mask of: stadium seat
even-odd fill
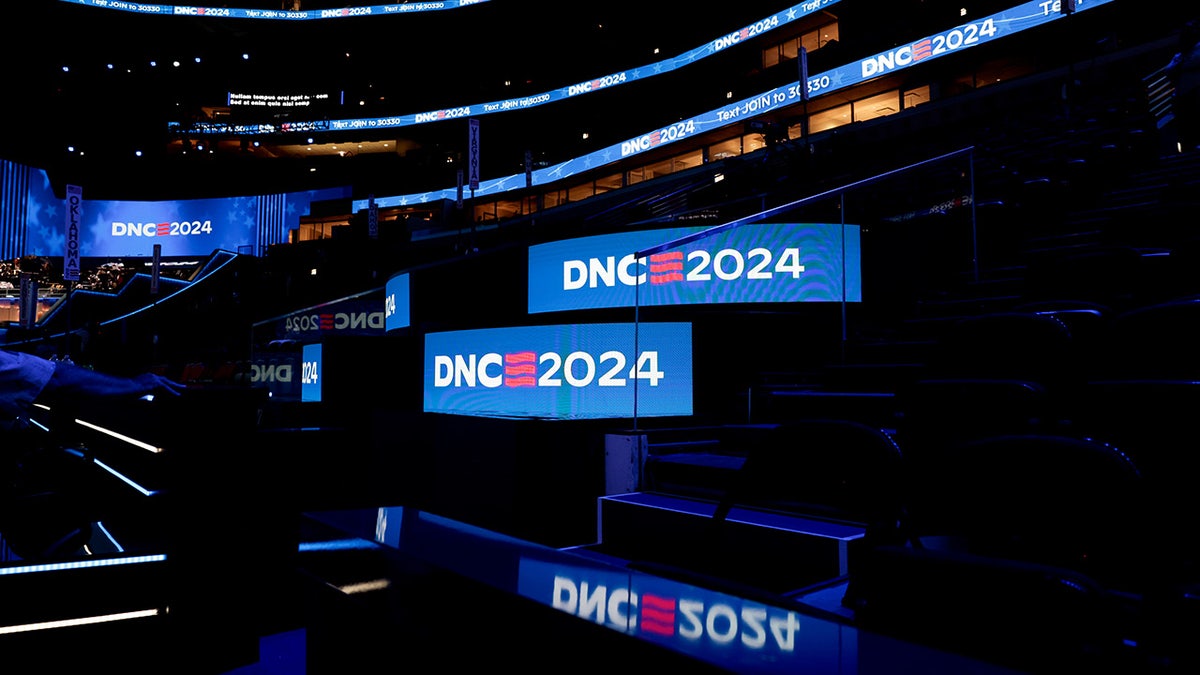
[[[1138,467],[1116,446],[1097,440],[1057,434],[1023,433],[978,438],[944,448],[939,455],[922,463],[914,481],[919,499],[911,500],[907,531],[920,546],[966,551],[974,554],[1036,563],[1077,570],[1111,589],[1139,594],[1179,580],[1170,554],[1180,533],[1173,531],[1157,506]]]
[[[1098,335],[1088,357],[1088,379],[1157,379],[1200,378],[1200,351],[1196,347],[1200,331],[1200,296],[1189,296],[1128,309],[1113,317],[1102,334]]]
[[[923,378],[901,389],[897,394],[899,412],[896,435],[898,441],[904,446],[908,464],[915,466],[939,455],[945,448],[971,440],[1007,433],[1037,433],[1054,429],[1061,414],[1046,387],[1039,382],[1023,379],[976,377]]]
[[[719,520],[734,505],[775,510],[854,523],[880,529],[880,533],[892,531],[902,519],[906,496],[903,458],[900,446],[883,430],[854,420],[813,418],[780,424],[751,449],[729,492],[723,496],[714,518]]]
[[[853,613],[853,624],[874,633],[927,644],[1026,671],[1030,664],[1037,664],[1038,672],[1074,672],[1082,670],[1132,671],[1121,669],[1137,660],[1134,638],[1139,630],[1137,605],[1105,590],[1099,583],[1076,570],[1025,561],[1009,560],[957,551],[935,550],[899,545],[875,546],[858,559],[842,602]]]

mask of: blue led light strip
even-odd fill
[[[153,617],[163,613],[157,608],[148,609],[103,615],[81,617],[52,621],[6,626],[0,626],[0,635],[66,628],[134,619]]]
[[[1047,0],[1033,0],[1001,12],[809,77],[806,84],[810,97],[848,88],[874,78],[987,43],[1064,18]],[[777,88],[723,107],[646,133],[618,144],[532,172],[532,184],[538,185],[562,180],[576,174],[620,161],[629,157],[790,106],[802,102],[799,82]],[[375,207],[395,207],[441,200],[457,200],[458,187],[427,192],[374,198]],[[472,193],[473,197],[492,195],[526,187],[525,174],[514,174],[482,182]],[[1076,13],[1107,4],[1116,0],[1076,0]],[[354,212],[367,208],[367,200],[355,200],[351,205]]]
[[[162,562],[166,561],[166,555],[149,555],[101,559],[93,559],[55,563],[48,563],[7,567],[0,567],[0,576],[76,569]]]
[[[185,129],[176,122],[170,124],[169,129],[176,133],[235,135],[253,135],[283,133],[347,131],[395,128],[527,109],[634,82],[673,71],[729,48],[744,40],[752,39],[834,4],[840,0],[809,0],[757,21],[750,25],[714,39],[673,58],[606,75],[538,94],[485,103],[466,105],[431,111],[384,117],[292,122],[281,124],[238,124],[197,122]]]
[[[137,3],[118,0],[60,0],[60,1],[106,9],[153,15],[222,18],[282,20],[287,21],[332,19],[354,17],[399,15],[453,9],[485,3],[490,0],[454,0],[427,2],[390,4],[315,10],[267,10]]]

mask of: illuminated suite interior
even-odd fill
[[[0,139],[0,328],[5,348],[127,376],[153,371],[182,385],[182,395],[35,405],[6,428],[0,496],[0,646],[14,663],[225,675],[379,672],[405,667],[663,669],[736,674],[1196,672],[1200,557],[1188,412],[1199,396],[1197,238],[1191,227],[1200,163],[1173,65],[1197,19],[1193,9],[1110,0],[869,3],[861,0],[646,6],[620,1],[579,7],[494,0],[358,5],[306,0],[213,7],[58,0],[31,6],[23,24],[55,39],[7,47],[10,132]]]

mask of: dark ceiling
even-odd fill
[[[263,139],[263,150],[188,138],[188,155],[172,122],[186,126],[225,106],[228,93],[329,94],[332,102],[324,108],[272,115],[268,122],[366,118],[410,114],[535,94],[673,57],[798,3],[755,0],[713,7],[678,0],[650,3],[620,0],[591,3],[497,0],[451,9],[390,15],[297,21],[151,15],[52,0],[40,0],[10,26],[14,35],[3,41],[5,134],[0,135],[0,157],[46,169],[57,189],[66,183],[83,184],[94,198],[157,199],[237,193],[250,194],[352,184],[361,190],[400,190],[398,183],[424,181],[450,186],[447,159],[462,154],[468,137],[465,119],[421,124],[381,132],[318,137],[309,149],[307,135],[279,134]],[[519,171],[526,151],[545,161],[559,161],[723,104],[725,91],[738,87],[760,62],[756,53],[720,66],[689,66],[687,76],[643,83],[518,112],[487,114],[481,121],[484,174],[504,175]],[[887,4],[889,17],[950,14],[956,4],[939,0],[905,0]],[[366,3],[301,0],[303,10],[370,6]],[[280,9],[280,2],[240,0],[223,5],[246,9]],[[361,152],[330,151],[332,143],[364,143]],[[265,121],[231,109],[233,120]],[[898,33],[899,23],[885,20],[881,24]],[[207,142],[207,152],[194,151],[196,142]],[[390,152],[369,144],[386,141]],[[11,39],[26,30],[26,39]]]
[[[461,8],[397,15],[295,21],[149,15],[48,0],[41,0],[19,22],[35,39],[2,41],[6,63],[5,122],[8,131],[0,140],[0,157],[51,170],[69,180],[87,180],[101,190],[152,190],[150,183],[164,178],[162,167],[143,172],[152,162],[132,160],[139,149],[146,161],[164,159],[178,135],[170,132],[170,122],[186,124],[226,105],[227,92],[329,94],[332,102],[323,108],[272,116],[271,122],[315,118],[344,119],[410,114],[537,93],[679,54],[718,36],[724,27],[770,14],[787,4],[755,1],[718,17],[683,2],[656,3],[654,9],[624,0],[582,5],[495,0]],[[588,122],[559,115],[491,115],[482,123],[493,148],[530,133],[571,136]],[[453,153],[466,139],[465,121],[459,119],[342,140],[412,137],[413,142]],[[258,156],[280,160],[265,166],[258,161],[245,180],[266,180],[275,172],[287,180],[301,169],[282,152]],[[303,1],[303,10],[369,5]],[[279,9],[279,4],[241,0],[226,7]],[[221,159],[209,157],[195,180],[201,181]],[[192,168],[176,161],[168,169],[181,176],[193,175]],[[307,141],[294,135],[263,140],[298,144]]]

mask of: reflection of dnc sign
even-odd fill
[[[528,309],[529,313],[643,305],[732,303],[861,301],[861,276],[859,227],[852,224],[750,224],[722,231],[640,259],[636,254],[670,241],[704,231],[705,227],[677,228],[577,238],[530,247],[528,255]]]
[[[518,594],[587,621],[662,645],[738,673],[854,672],[855,640],[833,621],[817,619],[788,609],[641,573],[522,558],[519,568]]]
[[[426,334],[425,339],[424,376],[424,411],[429,412],[504,417],[552,418],[557,419],[627,417],[638,416],[692,415],[692,369],[691,326],[687,323],[583,324],[468,330]]]
[[[300,382],[301,365],[299,352],[283,352],[257,356],[250,362],[251,386],[267,389],[273,399],[284,401],[298,401],[301,395]]]
[[[385,313],[378,300],[350,299],[335,302],[295,312],[278,320],[275,329],[276,336],[281,339],[293,339],[305,342],[317,340],[328,334],[345,335],[378,335],[384,333]]]

